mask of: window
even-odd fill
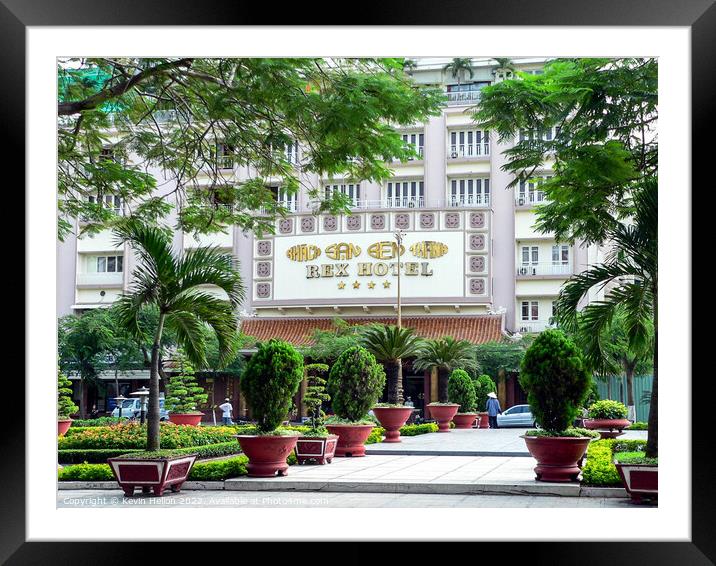
[[[415,180],[411,181],[391,181],[387,183],[386,196],[386,205],[389,207],[422,207],[424,203],[424,182],[421,180]]]
[[[104,147],[100,150],[99,157],[99,161],[116,161],[114,149],[111,147]]]
[[[450,206],[470,206],[489,205],[490,201],[490,182],[489,178],[468,178],[466,179],[452,179],[450,182]]]
[[[559,136],[561,128],[558,126],[555,127],[534,129],[520,129],[519,141],[521,142],[529,140],[532,141],[538,139],[545,141],[550,141]]]
[[[96,256],[96,272],[101,273],[114,273],[123,271],[123,256],[119,255],[115,256]]]
[[[544,202],[545,198],[544,192],[541,188],[542,184],[552,178],[552,175],[544,175],[546,176],[537,177],[527,180],[521,180],[519,184],[518,195],[518,204],[532,204]]]
[[[410,148],[418,154],[417,159],[422,159],[424,154],[424,133],[407,133],[402,135],[402,139],[405,145],[410,146]],[[412,157],[408,160],[413,160],[417,158]]]
[[[539,320],[539,301],[521,301],[521,321],[535,321]]]
[[[537,264],[539,261],[539,246],[522,246],[522,264]]]
[[[217,143],[217,166],[221,169],[230,170],[234,168],[235,148],[229,144],[221,143]]]
[[[569,265],[569,245],[552,245],[552,263],[555,265]]]
[[[357,207],[360,206],[360,183],[349,183],[347,184],[329,184],[324,187],[326,199],[329,199],[333,193],[338,192],[342,193],[350,198],[353,206]]]
[[[489,131],[477,130],[459,130],[455,131],[450,131],[448,136],[449,142],[448,154],[451,159],[466,157],[486,156],[490,154],[489,135]]]
[[[110,209],[116,214],[122,214],[122,201],[121,197],[117,195],[105,195],[101,198],[94,196],[88,196],[88,202],[92,204],[98,204],[101,202],[105,208]]]
[[[283,188],[276,186],[268,187],[274,195],[277,203],[290,211],[296,212],[298,208],[298,194],[294,192],[290,192]]]
[[[295,141],[286,145],[284,149],[286,159],[292,164],[298,164],[298,143],[299,142]]]

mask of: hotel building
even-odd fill
[[[179,251],[210,244],[219,246],[238,258],[247,293],[242,314],[242,332],[262,340],[277,337],[299,345],[308,343],[314,328],[328,329],[336,316],[353,323],[396,322],[399,268],[403,325],[413,327],[423,337],[451,336],[480,343],[543,330],[549,326],[559,289],[568,277],[601,260],[601,250],[594,246],[570,245],[535,230],[535,207],[545,200],[539,183],[553,173],[548,159],[530,182],[507,188],[513,178],[503,170],[505,144],[472,122],[470,108],[479,103],[481,88],[505,77],[492,58],[472,59],[473,77],[459,81],[443,68],[451,59],[419,59],[412,73],[415,82],[442,86],[448,97],[441,115],[400,131],[404,141],[414,147],[419,158],[390,164],[394,175],[381,184],[343,177],[325,178],[301,171],[302,149],[298,143],[286,149],[304,186],[320,187],[326,194],[337,190],[350,197],[353,207],[347,215],[314,214],[315,205],[304,190],[288,196],[277,183],[273,188],[277,198],[292,214],[275,222],[275,233],[258,237],[230,225],[224,234],[197,237],[176,232],[173,245]],[[128,287],[134,259],[125,246],[116,246],[109,231],[90,237],[69,237],[58,245],[57,316],[110,305]],[[435,398],[437,382],[429,376],[406,374],[406,394],[423,403]],[[220,157],[225,174],[239,182],[252,174],[246,167],[235,167],[229,152]],[[544,58],[516,58],[513,62],[522,71],[540,73]],[[504,407],[523,400],[516,385],[500,392]],[[395,231],[404,232],[398,268]],[[121,213],[124,204],[110,195],[107,202]],[[558,132],[539,132],[548,138]],[[533,130],[519,135],[536,135]]]

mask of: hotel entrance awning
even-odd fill
[[[413,328],[418,335],[423,338],[433,339],[450,336],[456,339],[465,339],[474,344],[479,344],[492,341],[500,341],[506,338],[502,330],[502,315],[474,315],[472,316],[433,316],[403,317],[402,322],[403,326]],[[260,342],[273,338],[284,340],[297,346],[310,344],[313,332],[317,329],[328,331],[334,328],[332,318],[250,318],[244,320],[241,327],[242,333],[255,338]],[[358,324],[362,325],[374,323],[396,324],[395,317],[372,317],[346,318],[342,319],[349,324]]]

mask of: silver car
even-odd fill
[[[522,405],[515,405],[506,410],[501,414],[497,415],[497,419],[498,427],[522,427],[527,428],[532,427],[536,427],[537,425],[532,415],[530,405],[524,404]]]

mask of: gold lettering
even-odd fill
[[[433,275],[433,271],[429,266],[428,262],[421,262],[421,271],[420,275],[423,276],[429,276]]]
[[[372,264],[367,262],[361,262],[357,264],[358,273],[357,271],[358,276],[368,276],[372,275]]]
[[[322,264],[321,267],[321,277],[333,277],[333,265],[329,264]]]
[[[404,271],[405,275],[410,276],[414,276],[418,275],[418,266],[419,266],[418,262],[407,262],[403,265],[405,266]]]
[[[387,264],[382,262],[378,262],[373,265],[373,268],[375,275],[382,276],[386,275],[388,271],[388,266]]]
[[[307,269],[306,278],[315,278],[320,277],[319,268],[317,265],[307,265],[306,268]]]
[[[432,241],[424,241],[412,245],[409,250],[417,257],[427,259],[440,258],[448,252],[448,246],[444,243]]]
[[[348,265],[349,264],[341,263],[335,265],[335,276],[338,277],[344,277],[348,276],[348,271],[347,273]]]
[[[382,241],[373,244],[368,247],[368,254],[376,259],[384,260],[396,258],[398,255],[398,246],[396,242]],[[405,248],[401,245],[399,255],[403,255]]]
[[[308,261],[315,259],[321,255],[321,250],[317,246],[308,244],[300,244],[291,247],[287,250],[286,255],[290,260],[299,262]]]
[[[341,243],[333,244],[325,248],[325,253],[328,258],[336,260],[343,259],[351,259],[360,255],[362,249],[358,246],[353,244],[342,242]]]

